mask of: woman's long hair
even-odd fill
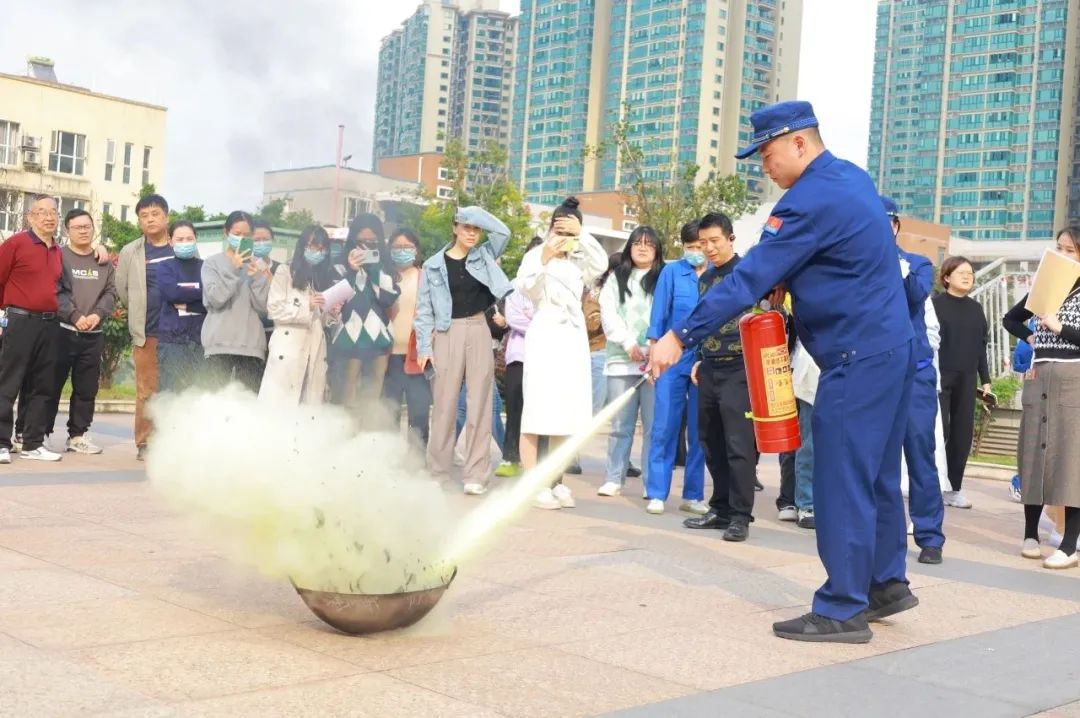
[[[378,266],[382,272],[395,276],[395,268],[390,257],[390,251],[382,222],[375,214],[365,213],[356,216],[351,222],[344,247],[346,269],[352,272],[347,260],[349,253],[359,245],[358,234],[365,229],[371,229],[375,236],[380,259]]]
[[[659,275],[664,265],[662,242],[654,229],[648,226],[639,226],[631,233],[621,254],[619,263],[612,272],[618,282],[620,303],[624,303],[631,292],[629,285],[631,273],[635,268],[632,256],[632,249],[634,244],[642,240],[648,241],[655,249],[653,264],[644,275],[641,280],[641,286],[647,295],[652,295],[655,289]]]
[[[318,225],[310,225],[302,231],[296,245],[290,263],[290,269],[293,287],[299,290],[310,288],[318,292],[328,289],[334,282],[333,272],[329,258],[329,237],[325,229]],[[306,260],[304,255],[309,243],[314,238],[319,246],[327,252],[327,256],[324,261],[313,267]]]

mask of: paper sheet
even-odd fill
[[[1080,276],[1080,264],[1055,250],[1047,249],[1044,253],[1032,283],[1025,307],[1035,315],[1040,317],[1056,315],[1064,301]]]
[[[351,299],[356,293],[350,282],[346,279],[342,279],[323,292],[323,296],[325,300],[324,306],[329,309],[344,303]]]

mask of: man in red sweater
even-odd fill
[[[7,323],[0,348],[0,464],[10,464],[14,405],[21,389],[29,393],[27,405],[22,458],[34,460],[59,461],[62,456],[44,447],[44,433],[54,386],[59,334],[57,293],[62,267],[61,251],[54,239],[59,220],[56,201],[47,195],[28,198],[28,230],[13,235],[0,245],[0,304],[6,311]]]

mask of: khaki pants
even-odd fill
[[[137,446],[145,446],[148,442],[153,426],[146,413],[146,403],[159,389],[159,378],[157,352],[158,339],[153,337],[147,337],[143,347],[133,347],[133,355],[136,383],[135,436],[135,442]]]
[[[448,475],[453,462],[458,399],[463,381],[466,387],[466,404],[464,483],[488,484],[490,476],[490,447],[492,431],[492,408],[494,385],[494,361],[491,335],[483,314],[453,321],[447,332],[435,332],[433,344],[433,363],[434,367],[432,423],[428,445],[427,457],[429,470],[439,478]]]

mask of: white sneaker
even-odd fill
[[[907,535],[912,536],[914,535],[914,529],[913,522],[909,522],[907,526]]]
[[[22,451],[20,456],[24,459],[41,461],[56,462],[60,461],[62,457],[60,454],[50,451],[43,445],[36,449],[29,451]]]
[[[779,510],[778,517],[779,521],[786,522],[795,522],[798,518],[798,512],[796,506],[785,506]]]
[[[552,488],[552,493],[562,508],[574,508],[576,505],[575,501],[570,489],[564,484],[561,483]]]
[[[96,455],[102,453],[102,448],[96,445],[89,440],[88,435],[69,438],[66,443],[66,451],[82,454]]]
[[[7,449],[0,449],[0,464],[11,464],[12,462],[11,452]]]
[[[699,500],[687,500],[680,505],[679,510],[685,512],[697,515],[703,515],[708,513],[710,506],[703,501]]]
[[[962,491],[943,491],[943,500],[946,505],[956,508],[964,509],[968,509],[972,508],[972,504],[963,493]]]
[[[562,508],[562,505],[549,487],[540,491],[534,500],[533,505],[538,508],[550,510]]]
[[[464,485],[464,494],[467,495],[479,496],[485,494],[487,491],[487,487],[476,483],[469,483]]]
[[[1022,544],[1021,557],[1032,559],[1043,559],[1041,548],[1039,542],[1034,539],[1025,539]]]
[[[608,481],[604,483],[598,490],[597,493],[600,496],[612,497],[621,495],[621,486],[617,483]]]
[[[1076,567],[1080,561],[1076,553],[1068,555],[1060,550],[1057,550],[1043,561],[1043,567],[1050,569],[1064,569]]]
[[[664,513],[664,502],[659,499],[653,499],[648,502],[646,509],[648,513],[656,515]]]

